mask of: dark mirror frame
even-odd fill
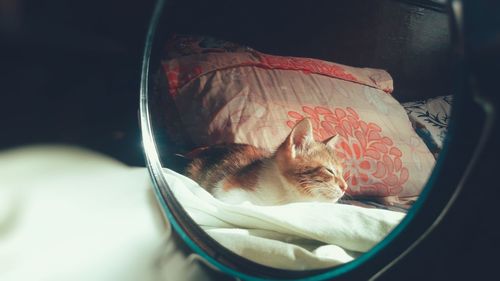
[[[241,279],[250,280],[280,279],[285,280],[323,280],[335,278],[339,280],[365,280],[374,279],[387,270],[415,248],[440,222],[461,191],[463,181],[471,167],[476,161],[491,127],[492,117],[489,110],[492,106],[480,92],[474,91],[470,79],[474,74],[471,64],[477,51],[467,47],[470,39],[466,28],[470,23],[463,21],[463,10],[473,9],[474,3],[464,7],[461,1],[450,1],[448,8],[452,16],[453,66],[452,64],[455,100],[447,138],[434,170],[425,188],[417,201],[402,222],[382,241],[372,249],[355,260],[342,266],[322,270],[300,271],[281,270],[261,265],[238,256],[223,247],[209,236],[192,220],[172,194],[162,174],[162,165],[155,136],[154,105],[151,97],[155,87],[154,74],[159,67],[161,47],[154,39],[161,38],[162,30],[158,25],[164,13],[165,0],[159,0],[154,11],[147,36],[143,59],[140,95],[140,118],[144,150],[158,203],[162,208],[175,233],[190,249],[218,270]],[[469,122],[465,113],[474,115],[481,126]],[[417,1],[429,4],[435,1]],[[477,44],[473,45],[476,49],[482,47]]]

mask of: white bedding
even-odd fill
[[[0,281],[119,281],[186,280],[207,281],[212,279],[205,275],[201,267],[183,254],[169,236],[154,209],[156,202],[151,199],[149,174],[145,168],[132,168],[101,154],[75,147],[55,145],[26,147],[0,152]]]
[[[216,199],[192,180],[165,168],[164,173],[171,188],[188,212],[213,238],[226,247],[243,256],[256,262],[279,268],[292,269],[312,269],[338,265],[352,260],[362,253],[367,251],[385,237],[400,221],[404,217],[404,213],[378,209],[373,209],[341,204],[310,202],[296,203],[279,206],[256,206],[248,202],[238,205],[227,204]]]
[[[150,182],[145,168],[132,168],[110,158],[90,151],[72,147],[50,146],[37,146],[0,153],[0,281],[49,280],[210,280],[201,267],[180,252],[172,239],[167,239],[164,226],[155,221],[154,201],[149,199]],[[404,214],[395,212],[332,204],[307,203],[270,207],[261,207],[248,204],[233,206],[218,201],[189,179],[167,170],[165,174],[169,179],[175,192],[192,216],[216,239],[230,249],[255,261],[282,268],[316,268],[339,264],[350,260],[371,247],[397,224]]]

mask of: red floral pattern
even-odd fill
[[[291,129],[298,121],[306,117],[312,120],[315,139],[319,141],[336,134],[340,135],[341,139],[336,146],[338,156],[343,159],[344,171],[344,178],[348,183],[349,187],[347,191],[349,195],[378,196],[386,196],[397,195],[403,190],[403,186],[408,180],[410,175],[408,169],[404,167],[401,158],[404,154],[394,144],[392,140],[382,134],[382,130],[377,124],[363,121],[355,110],[349,107],[345,108],[333,108],[302,106],[302,113],[292,111],[288,112],[289,119],[286,123]]]

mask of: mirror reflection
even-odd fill
[[[324,59],[265,52],[244,44],[208,35],[169,34],[162,48],[161,66],[157,73],[152,101],[155,137],[169,187],[185,210],[199,226],[224,247],[250,260],[272,267],[295,270],[314,269],[336,266],[351,261],[377,244],[402,220],[423,189],[443,146],[452,100],[451,92],[427,93],[428,86],[408,81],[408,75],[403,75],[405,64],[392,73],[381,65],[353,66]],[[425,41],[423,48],[429,50],[445,48],[438,43]],[[418,72],[414,74],[416,82],[423,81]],[[392,63],[405,58],[391,58]]]

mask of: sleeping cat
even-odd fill
[[[186,155],[191,160],[184,173],[205,188],[215,197],[228,203],[240,203],[246,201],[259,205],[275,205],[301,201],[312,201],[335,202],[344,195],[347,185],[342,176],[342,166],[334,156],[333,145],[338,136],[332,137],[322,142],[314,141],[311,122],[308,118],[297,123],[288,136],[275,152],[271,153],[248,144],[233,144],[215,145],[198,149]]]

